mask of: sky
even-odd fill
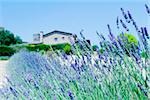
[[[97,37],[96,31],[103,34],[107,37],[108,33],[107,24],[111,24],[112,32],[117,35],[121,32],[117,30],[116,25],[116,19],[118,15],[120,17],[118,18],[123,18],[122,14],[120,9],[121,7],[125,9],[125,11],[129,10],[132,14],[134,18],[139,26],[145,26],[149,25],[150,21],[145,9],[144,4],[148,4],[148,0],[94,0],[20,0],[0,0],[0,27],[4,27],[12,32],[16,35],[20,36],[23,40],[23,41],[30,42],[32,41],[32,37],[34,33],[39,33],[37,32],[44,31],[45,34],[54,30],[58,30],[62,31],[69,32],[76,34],[80,37],[79,33],[83,29],[83,33],[86,38],[91,40],[92,44],[98,44],[99,40],[98,35]],[[132,26],[128,25],[131,29],[130,33],[133,33],[136,37],[136,35]]]

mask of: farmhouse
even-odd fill
[[[74,42],[74,37],[72,33],[64,32],[56,30],[51,32],[50,32],[46,34],[44,34],[41,30],[41,32],[37,34],[33,34],[33,44],[37,44],[41,43],[50,45],[51,44],[56,44],[69,43]]]

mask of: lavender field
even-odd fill
[[[0,89],[0,98],[3,100],[149,100],[150,98],[150,35],[147,28],[148,26],[144,27],[137,25],[130,11],[121,8],[121,12],[123,16],[123,20],[117,17],[116,24],[119,32],[122,32],[120,36],[116,37],[111,30],[111,27],[108,23],[108,33],[109,37],[107,38],[98,32],[97,33],[99,40],[99,46],[101,49],[94,51],[90,45],[86,41],[84,36],[82,32],[80,33],[82,38],[82,42],[77,45],[76,44],[72,46],[72,51],[69,55],[63,52],[49,51],[43,54],[36,52],[31,52],[23,50],[18,53],[14,54],[10,59],[7,68],[7,77],[6,75],[7,82],[6,86]],[[134,27],[140,41],[131,40],[126,37],[131,37],[125,33],[130,33],[130,27]],[[150,15],[150,8],[145,4],[145,14],[146,12],[149,18]],[[128,43],[131,42],[131,44]]]

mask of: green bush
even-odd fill
[[[63,51],[68,54],[69,54],[70,51],[71,53],[71,45],[67,43],[63,43],[65,44],[60,44],[52,45],[53,50],[58,50]]]
[[[48,45],[42,44],[38,44],[36,45],[27,45],[26,48],[27,50],[32,51],[42,51],[40,50],[44,51],[48,51],[50,48],[50,46]]]
[[[59,44],[51,45],[54,51],[55,50],[63,50],[64,48],[68,43],[63,43],[65,44]]]
[[[67,43],[63,49],[66,54],[69,54],[71,51],[71,45],[68,44]]]
[[[118,36],[121,37],[121,38],[125,44],[127,46],[125,47],[130,47],[131,44],[136,45],[138,45],[138,41],[134,35],[126,33],[123,34],[125,35],[121,34]],[[127,38],[127,42],[126,40]]]
[[[6,46],[2,46],[1,44],[0,49],[0,56],[11,56],[16,52],[12,47]]]
[[[22,43],[22,39],[18,36],[16,36],[11,32],[5,29],[4,29],[0,31],[0,45],[7,45],[8,46],[14,44],[21,44]]]
[[[138,48],[137,50],[138,45],[138,41],[134,35],[126,33],[123,34],[121,34],[117,37],[121,37],[120,38],[124,47],[123,48],[125,53],[129,56],[130,56],[130,53],[128,52],[137,53]]]

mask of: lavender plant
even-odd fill
[[[58,52],[52,51],[46,55],[42,55],[38,53],[32,52],[22,51],[16,54],[10,59],[8,67],[7,85],[4,88],[0,89],[0,97],[3,99],[10,99],[14,100],[18,99],[41,100],[104,100],[119,99],[128,100],[132,99],[139,100],[146,100],[150,99],[150,51],[149,42],[150,44],[149,34],[146,27],[139,28],[136,23],[129,11],[126,12],[122,7],[121,10],[125,20],[117,18],[117,27],[120,31],[120,27],[123,27],[126,31],[122,33],[124,38],[115,37],[112,32],[109,24],[108,27],[110,42],[101,34],[97,33],[100,39],[100,47],[104,49],[104,53],[100,53],[100,51],[93,51],[91,46],[85,41],[85,38],[81,32],[82,39],[77,46],[75,43],[72,48],[74,53],[72,55],[68,55],[62,52]],[[131,44],[133,49],[138,52],[134,52],[131,50],[126,48],[126,43],[128,43],[128,39],[123,34],[129,31],[128,24],[132,24],[136,31],[141,41],[139,42],[137,46]],[[144,58],[140,55],[143,50],[147,56]],[[149,14],[149,6],[145,5],[147,13]],[[126,54],[127,51],[129,55]],[[93,54],[96,52],[96,55]]]

